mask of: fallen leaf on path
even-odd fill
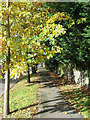
[[[77,109],[74,110],[77,112],[79,112],[79,110]]]
[[[42,103],[40,102],[38,105],[40,105]]]
[[[60,104],[57,104],[58,107],[60,107]]]
[[[70,114],[67,112],[65,112],[65,114]]]

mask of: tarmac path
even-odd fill
[[[65,99],[64,98],[60,91],[59,90],[59,86],[52,85],[51,82],[53,79],[54,78],[50,77],[49,73],[46,71],[42,69],[40,69],[41,83],[41,89],[39,93],[40,97],[40,99],[39,97],[41,103],[42,104],[38,105],[38,111],[36,115],[35,114],[34,118],[61,118],[63,120],[62,118],[66,118],[67,120],[71,120],[68,118],[73,118],[73,120],[75,119],[76,120],[83,120],[83,115],[82,117],[81,113],[76,112],[74,107]]]

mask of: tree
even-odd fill
[[[7,72],[7,78],[5,82],[5,88],[4,107],[4,115],[7,115],[9,112],[9,91],[10,73],[11,70],[11,77],[14,77],[16,74],[22,76],[22,70],[25,70],[23,69],[28,68],[28,82],[30,82],[29,77],[30,79],[29,68],[29,63],[35,64],[41,61],[45,56],[44,57],[44,52],[48,54],[50,56],[54,54],[59,48],[58,49],[56,45],[55,48],[56,50],[53,49],[52,52],[54,53],[50,54],[48,50],[51,49],[44,44],[41,47],[37,45],[40,42],[35,41],[36,38],[40,39],[42,37],[37,37],[40,32],[41,32],[40,28],[43,28],[44,24],[48,17],[47,15],[48,13],[49,8],[46,9],[44,6],[44,9],[42,3],[14,3],[7,1],[7,6],[6,8],[5,3],[3,3],[2,10],[2,24],[4,37],[3,38],[2,44],[3,50],[2,55],[2,59],[6,59],[4,63],[4,68]],[[29,52],[29,50],[32,51],[33,55],[31,53],[30,55],[31,59],[28,58],[29,54],[27,56],[27,52]],[[36,60],[34,60],[34,58],[36,51],[37,51],[38,56]],[[36,36],[34,40],[33,37],[33,36]],[[38,12],[37,9],[37,8],[39,8]],[[45,12],[45,8],[46,10],[47,12]],[[45,42],[47,40],[46,38]],[[36,45],[36,46],[33,45],[37,44]],[[45,49],[42,48],[45,47]],[[39,51],[38,49],[39,47]],[[6,54],[6,58],[5,56]],[[29,61],[31,60],[31,62]],[[32,55],[32,57],[31,56]]]
[[[9,112],[9,90],[10,76],[10,70],[9,66],[10,62],[10,45],[9,47],[7,43],[7,54],[6,58],[7,70],[6,72],[7,76],[5,77],[7,77],[5,81],[5,88],[4,101],[4,115],[7,115]],[[6,27],[7,41],[10,37],[10,29],[9,20],[9,16],[7,13],[6,18],[7,22]],[[8,9],[9,5],[9,0],[7,0],[6,6]]]
[[[55,55],[54,59],[58,61],[61,64],[71,64],[71,66],[76,67],[78,69],[80,68],[81,71],[86,71],[87,69],[90,65],[89,64],[90,58],[89,51],[90,53],[89,46],[90,46],[89,39],[89,9],[90,2],[83,2],[79,3],[80,2],[76,3],[55,3],[55,6],[58,12],[59,11],[66,13],[69,13],[70,17],[71,15],[74,20],[75,20],[75,24],[71,27],[68,29],[67,30],[65,35],[61,37],[58,37],[57,40],[57,44],[64,49],[61,50],[61,54],[55,54]],[[66,20],[64,24],[63,22],[63,26],[67,26],[67,24]]]
[[[7,59],[7,63],[5,60],[4,64],[5,63],[4,69],[7,70],[8,68],[8,79],[10,79],[10,75],[9,74],[11,70],[11,77],[15,77],[15,75],[22,76],[22,71],[27,70],[28,72],[28,82],[30,82],[30,76],[29,65],[30,67],[34,66],[47,58],[49,59],[50,58],[56,53],[61,53],[61,46],[59,46],[57,42],[57,38],[61,36],[64,36],[68,28],[69,28],[76,23],[75,22],[69,15],[62,13],[58,12],[56,13],[45,3],[38,3],[40,2],[35,3],[31,2],[27,3],[16,3],[10,2],[8,8],[5,8],[4,4],[3,2],[2,13],[2,17],[3,33],[4,35],[2,43],[3,43],[3,51],[2,55],[3,59],[6,59],[5,55],[8,55]],[[6,54],[7,47],[8,45],[8,54]],[[68,25],[65,27],[66,23]],[[7,113],[4,114],[8,114],[8,111]],[[7,15],[7,20],[6,18]],[[7,35],[6,33],[7,31]]]

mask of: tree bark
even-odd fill
[[[58,73],[58,61],[55,60],[55,73]]]
[[[30,71],[29,66],[30,68],[29,63],[27,63],[28,71],[27,70],[28,74],[28,77],[27,82],[30,83]]]
[[[71,65],[71,79],[73,83],[75,83],[74,76],[73,68],[74,68],[72,64]]]
[[[5,87],[4,100],[4,115],[8,115],[9,113],[9,95],[10,81],[10,70],[9,66],[10,60],[10,48],[8,48],[8,52],[7,61],[8,70],[6,72]]]
[[[82,87],[83,83],[83,71],[81,66],[80,68],[80,84]]]
[[[35,74],[36,73],[36,69],[37,69],[35,65],[33,68],[32,66],[32,74]]]
[[[88,65],[87,74],[89,75],[87,75],[89,80],[88,89],[90,93],[90,69]]]
[[[9,93],[10,79],[10,70],[9,66],[10,62],[10,48],[7,44],[7,53],[6,57],[7,61],[6,59],[7,63],[7,68],[8,66],[6,73],[5,86],[4,100],[4,113],[2,114],[7,115],[9,114]],[[6,30],[7,36],[7,40],[8,42],[8,38],[10,37],[10,32],[9,19],[9,15],[7,15],[7,23]],[[7,0],[6,6],[8,9],[9,5],[9,0]]]
[[[37,63],[36,65],[36,72],[37,70]]]

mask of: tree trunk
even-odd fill
[[[32,74],[35,74],[37,70],[37,65],[36,65],[32,67]]]
[[[6,59],[7,63],[7,68],[8,66],[6,73],[5,86],[4,100],[4,113],[2,114],[7,115],[9,114],[9,92],[10,78],[10,70],[9,66],[10,62],[10,48],[7,44],[7,53],[6,57],[7,61]],[[9,15],[7,15],[7,23],[6,30],[7,36],[7,40],[8,42],[8,38],[10,37],[10,32],[9,19]],[[9,5],[9,0],[7,0],[6,6],[8,9]]]
[[[58,72],[59,76],[61,73],[61,67],[59,62],[58,64]]]
[[[34,67],[32,65],[32,74],[34,74]]]
[[[9,94],[10,80],[10,70],[9,66],[10,60],[10,48],[8,46],[8,51],[7,60],[7,64],[8,68],[6,72],[5,86],[4,100],[4,115],[8,115],[9,113]]]
[[[80,84],[82,87],[83,83],[83,71],[81,66],[80,68]]]
[[[36,72],[37,70],[37,63],[36,65]]]
[[[74,76],[73,68],[74,68],[72,64],[71,65],[71,80],[74,84],[75,83]]]
[[[55,59],[55,73],[58,73],[58,63]]]
[[[89,82],[88,87],[89,92],[90,90],[90,69],[88,65],[88,71],[87,69],[88,75]]]
[[[28,63],[27,62],[28,72],[27,70],[28,74],[28,78],[27,82],[30,83],[30,71],[29,67],[30,67]]]

